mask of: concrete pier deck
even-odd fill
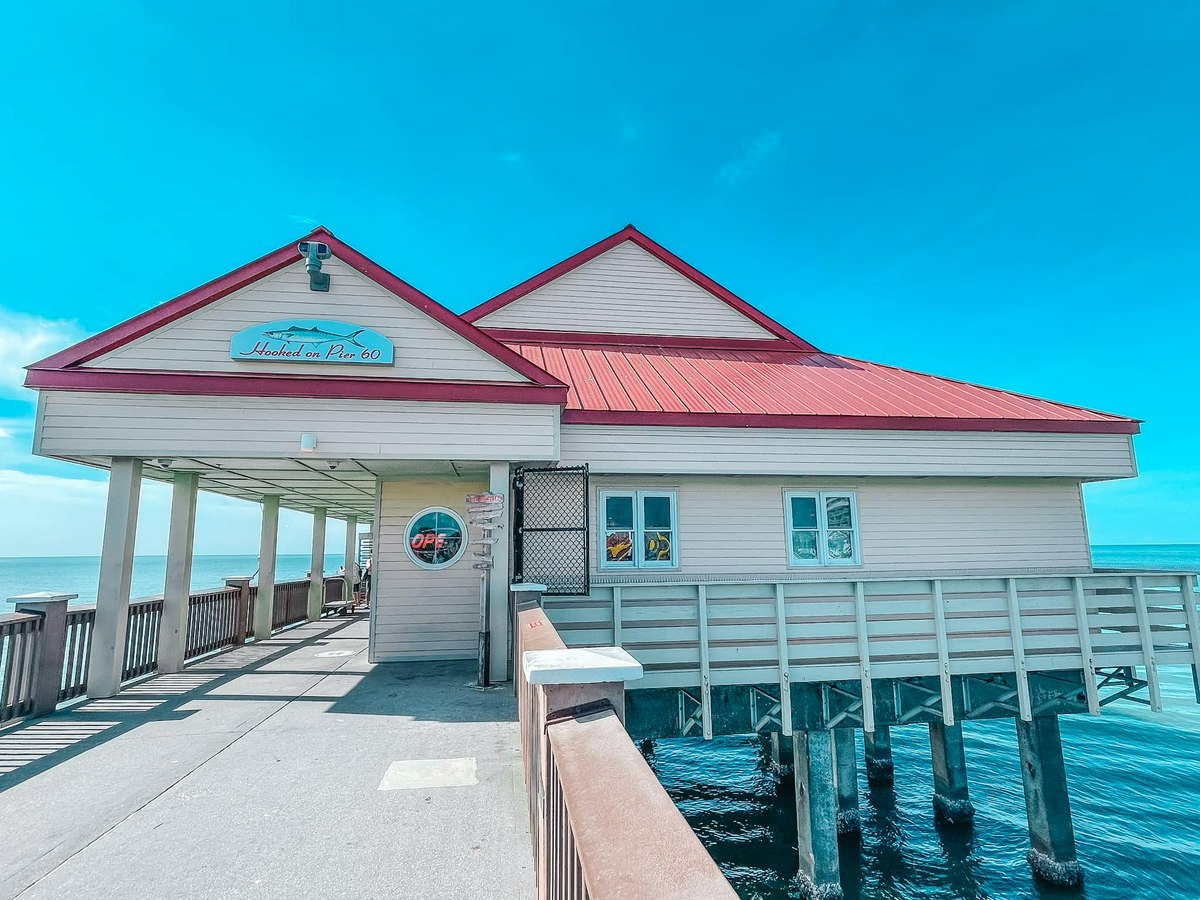
[[[468,689],[474,665],[436,662],[372,666],[366,659],[367,621],[361,617],[306,624],[259,643],[201,660],[179,675],[149,678],[110,700],[91,701],[0,733],[0,900],[65,898],[376,898],[533,898],[535,891],[514,699],[508,689],[484,694]]]

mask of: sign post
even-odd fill
[[[478,533],[469,542],[474,546],[472,567],[480,572],[480,612],[477,685],[481,689],[490,686],[489,666],[490,662],[490,577],[495,565],[492,550],[497,539],[493,534],[494,529],[504,528],[505,503],[503,495],[486,492],[470,495],[466,498],[468,525]]]

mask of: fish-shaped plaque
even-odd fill
[[[394,365],[394,347],[391,341],[377,332],[348,322],[297,318],[254,325],[236,333],[231,339],[230,352],[231,359],[244,361],[289,362],[361,365]]]

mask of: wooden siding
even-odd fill
[[[372,659],[378,661],[417,659],[473,659],[477,656],[480,606],[480,573],[472,568],[470,549],[449,569],[429,571],[414,565],[404,548],[405,530],[414,514],[432,505],[453,509],[465,518],[465,497],[470,493],[488,489],[487,479],[453,479],[415,478],[381,482],[377,551],[372,566],[375,583],[372,646]]]
[[[44,391],[34,451],[47,456],[137,456],[298,457],[301,432],[312,432],[318,436],[318,450],[311,458],[502,460],[546,460],[557,456],[558,408],[553,406],[326,399],[112,394],[97,392]]]
[[[915,573],[1090,571],[1091,559],[1077,481],[1063,479],[795,478],[665,476],[592,478],[593,575],[601,581],[635,581],[744,576],[829,579],[862,573],[874,576]],[[597,493],[612,489],[675,490],[678,496],[678,570],[650,569],[640,571],[599,569],[600,541]],[[784,490],[846,490],[856,492],[862,566],[791,567],[788,563],[784,506]]]
[[[1136,475],[1131,436],[1092,434],[900,431],[606,426],[565,425],[562,429],[562,464],[588,463],[596,473],[653,472],[691,474],[888,475],[1026,476],[1079,478],[1085,480],[1132,477]]]
[[[303,260],[298,258],[295,264],[217,302],[86,364],[93,367],[201,372],[229,372],[401,378],[527,382],[526,378],[335,258],[325,261],[322,269],[332,277],[329,293],[310,291]],[[380,332],[395,344],[395,366],[348,366],[262,361],[237,361],[229,358],[230,337],[244,328],[270,321],[295,319],[301,325],[306,318],[347,321]]]
[[[775,336],[629,240],[480,320],[476,324],[487,327],[686,336],[771,339]]]

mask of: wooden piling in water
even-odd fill
[[[1058,716],[1034,716],[1031,721],[1016,720],[1016,726],[1031,845],[1028,858],[1035,876],[1056,886],[1073,887],[1083,883],[1083,873],[1077,858]]]

